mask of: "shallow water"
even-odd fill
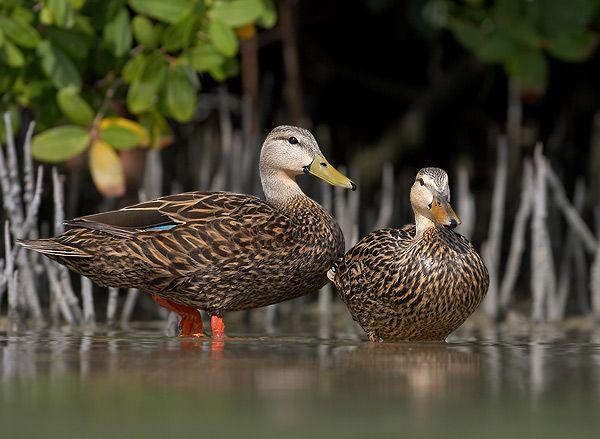
[[[375,344],[345,339],[323,340],[310,336],[234,336],[221,343],[164,337],[161,329],[139,329],[128,332],[98,332],[92,335],[74,332],[32,332],[13,337],[0,333],[0,437],[171,437],[185,435],[221,437],[327,437],[335,438],[398,437],[600,437],[600,333],[568,333],[552,327],[532,333],[509,334],[498,331],[454,335],[448,343]]]

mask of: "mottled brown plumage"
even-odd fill
[[[447,181],[439,178],[439,168],[426,168],[417,175],[411,198],[417,219],[417,226],[410,225],[400,229],[385,229],[374,231],[363,238],[339,260],[328,274],[353,317],[362,326],[371,341],[392,340],[443,340],[466,320],[480,304],[488,288],[489,280],[485,265],[469,241],[458,233],[436,222],[434,216],[425,213],[435,207],[435,197],[448,194]],[[455,215],[447,222],[456,224],[459,219]],[[434,194],[428,199],[426,190]],[[436,169],[436,174],[431,173],[430,169]]]
[[[67,223],[68,230],[59,236],[44,240],[22,241],[21,245],[40,252],[101,285],[124,288],[133,287],[152,293],[158,303],[191,319],[186,326],[201,331],[194,308],[205,310],[214,316],[220,316],[225,312],[259,307],[290,299],[315,291],[327,282],[326,272],[336,258],[343,254],[344,240],[338,224],[319,204],[304,195],[294,180],[294,176],[303,172],[315,175],[331,183],[350,188],[355,185],[331,167],[321,155],[315,140],[309,132],[293,127],[278,127],[267,137],[261,154],[261,176],[267,199],[263,201],[255,196],[223,192],[192,192],[164,197],[115,211],[82,217]]]
[[[223,192],[211,193],[192,192],[161,198],[113,212],[96,215],[71,222],[72,229],[51,240],[55,248],[62,250],[63,254],[45,253],[51,258],[92,280],[99,285],[124,288],[133,287],[157,294],[178,303],[205,310],[214,314],[263,306],[307,294],[323,286],[327,280],[325,274],[332,261],[343,254],[344,241],[339,227],[330,214],[306,196],[300,196],[281,208],[276,208],[253,196]],[[161,223],[180,223],[167,230],[157,230]],[[149,211],[151,222],[144,222]],[[120,226],[124,221],[126,217],[127,227]]]

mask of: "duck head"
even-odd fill
[[[428,167],[420,170],[417,174],[410,193],[410,200],[415,214],[415,218],[417,225],[417,233],[422,232],[424,228],[435,226],[443,226],[454,228],[460,224],[461,220],[450,205],[450,193],[447,173],[440,168]]]
[[[293,126],[280,126],[270,131],[261,149],[260,164],[261,175],[282,173],[291,178],[301,174],[310,174],[332,185],[355,190],[356,186],[351,180],[333,167],[323,155],[316,140],[308,130]]]

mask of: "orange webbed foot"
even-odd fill
[[[153,300],[161,306],[179,315],[181,319],[180,324],[180,330],[179,337],[195,337],[197,338],[205,336],[201,316],[197,309],[189,306],[178,304],[154,294],[152,296]]]

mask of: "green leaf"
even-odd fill
[[[103,29],[106,25],[124,5],[124,0],[87,0],[82,10],[82,14],[87,17],[89,17],[90,22],[95,29]]]
[[[592,54],[597,38],[594,34],[584,29],[568,33],[562,33],[554,36],[547,41],[547,48],[549,53],[556,58],[568,62],[580,62],[585,60]]]
[[[212,45],[207,44],[203,44],[192,48],[187,52],[186,56],[187,64],[200,73],[206,72],[212,69],[219,67],[223,62],[224,58]]]
[[[85,59],[88,55],[91,43],[90,37],[75,29],[63,29],[50,27],[45,30],[45,36],[56,46],[60,48],[71,57],[78,60]]]
[[[88,104],[79,94],[77,89],[73,87],[69,87],[59,90],[57,96],[57,101],[60,108],[64,115],[68,117],[73,122],[79,125],[87,126],[92,123],[94,116],[94,112]]]
[[[113,18],[109,21],[104,29],[104,33],[103,38],[114,55],[120,57],[127,53],[131,47],[132,41],[132,33],[129,14],[126,8],[121,8]]]
[[[165,60],[161,54],[151,54],[143,70],[139,76],[133,80],[127,95],[127,104],[128,108],[132,113],[137,114],[145,111],[151,107],[165,79],[167,68]]]
[[[534,23],[528,17],[516,17],[509,23],[501,28],[502,32],[516,41],[531,48],[539,48],[541,45],[542,39]]]
[[[2,16],[0,16],[0,27],[8,39],[12,40],[17,45],[24,48],[36,48],[40,41],[40,37],[37,31],[29,25],[13,19]]]
[[[482,38],[482,33],[477,27],[465,20],[454,18],[450,21],[450,29],[457,41],[469,50],[477,52],[481,44]]]
[[[190,120],[194,114],[197,106],[197,91],[189,78],[185,68],[180,66],[176,66],[169,69],[165,89],[165,101],[167,109],[173,118],[180,122],[185,122]]]
[[[71,3],[67,0],[47,0],[46,7],[50,13],[52,17],[52,22],[60,27],[67,28],[71,28],[75,23],[75,9]]]
[[[100,138],[113,145],[116,149],[123,150],[129,149],[140,146],[146,147],[150,141],[148,131],[141,124],[129,119],[118,117],[104,118],[100,124]]]
[[[591,20],[598,9],[597,0],[570,0],[567,6],[563,0],[547,0],[543,2],[526,2],[530,8],[538,8],[536,12],[539,18],[542,31],[547,37],[556,36],[564,32],[569,33],[579,30],[583,27]]]
[[[520,48],[520,46],[512,39],[501,32],[495,31],[485,37],[482,44],[478,47],[477,54],[483,61],[493,63],[501,63],[516,55]]]
[[[85,0],[68,0],[75,9],[81,9],[85,3],[87,1]]]
[[[505,64],[505,68],[509,76],[518,77],[521,82],[521,86],[525,88],[545,88],[547,83],[548,71],[548,67],[546,59],[543,53],[539,50],[531,51],[524,51],[509,59]]]
[[[157,47],[160,37],[160,32],[158,26],[153,26],[150,20],[143,16],[138,15],[134,17],[132,23],[133,29],[133,33],[137,41],[144,46],[149,49],[153,49]]]
[[[144,14],[162,21],[169,23],[176,23],[193,10],[195,4],[194,0],[129,0],[129,4],[137,13]]]
[[[16,2],[18,3],[22,3],[22,6],[17,6],[12,12],[11,17],[15,20],[22,23],[26,24],[33,25],[35,19],[35,15],[34,8],[29,7],[21,1]]]
[[[81,87],[81,77],[73,61],[61,50],[53,45],[50,41],[44,40],[40,44],[37,50],[38,55],[40,59],[42,69],[47,76],[51,80],[55,87],[59,89],[73,86],[79,90]]]
[[[227,57],[233,56],[237,53],[238,47],[238,41],[234,31],[231,27],[219,20],[215,19],[210,22],[208,32],[210,38],[217,50]]]
[[[77,126],[62,126],[47,130],[35,136],[32,141],[32,154],[35,159],[40,161],[52,163],[58,163],[69,159],[83,152],[86,148],[89,142],[89,134],[85,129]]]
[[[16,45],[11,42],[6,40],[4,44],[0,49],[0,61],[5,64],[11,67],[16,68],[22,68],[25,64],[25,59],[23,55]]]
[[[147,58],[143,52],[139,52],[134,57],[129,59],[124,66],[122,70],[122,78],[126,83],[130,83],[141,74],[146,64]]]
[[[258,20],[258,24],[264,28],[269,29],[273,28],[277,21],[277,11],[273,0],[263,0],[263,12]]]
[[[4,33],[1,28],[0,31],[0,49],[4,43],[5,40]]]
[[[134,148],[140,145],[140,142],[138,136],[130,130],[121,126],[115,125],[111,125],[101,131],[100,138],[114,146],[116,149],[125,150]]]
[[[213,5],[209,13],[210,18],[218,20],[232,27],[237,27],[248,23],[253,22],[263,14],[265,6],[261,0],[216,0]]]
[[[190,14],[177,23],[169,26],[165,31],[162,38],[162,48],[168,51],[174,51],[188,47],[191,43],[192,37],[198,21],[196,14]]]

